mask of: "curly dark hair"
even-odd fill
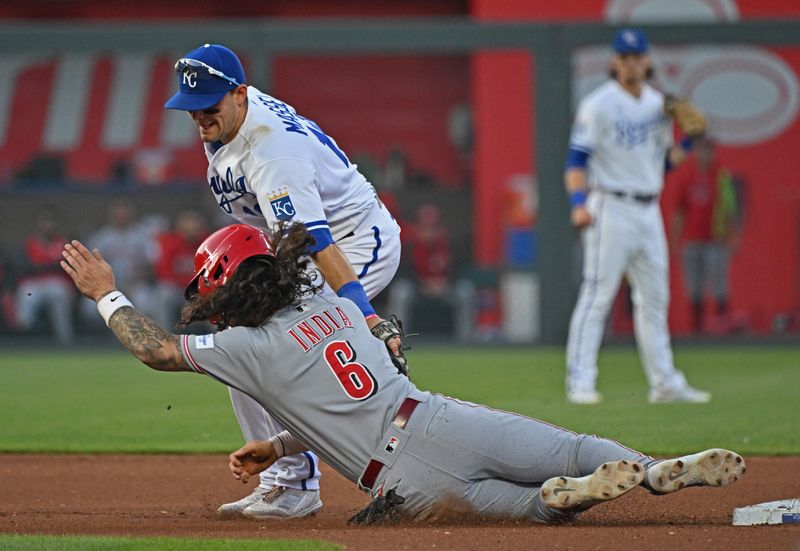
[[[222,316],[217,324],[220,329],[234,325],[256,327],[264,324],[279,310],[299,303],[301,299],[319,291],[324,284],[324,280],[319,272],[309,269],[309,247],[315,243],[303,224],[295,223],[290,226],[282,224],[268,234],[275,256],[271,257],[263,256],[249,258],[240,264],[228,283],[205,296],[196,293],[190,297],[181,310],[179,326],[185,326],[194,321],[206,320],[215,315]]]

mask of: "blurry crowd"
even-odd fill
[[[194,275],[193,264],[195,251],[201,242],[220,224],[220,220],[210,220],[198,210],[187,209],[170,218],[165,216],[142,216],[132,199],[122,196],[109,201],[105,223],[86,235],[78,236],[87,247],[98,250],[114,269],[117,287],[142,311],[166,328],[174,328],[183,302],[185,285]],[[7,335],[49,335],[60,345],[68,346],[91,335],[106,335],[94,302],[79,295],[59,264],[64,243],[74,237],[65,227],[61,212],[55,207],[42,207],[31,222],[31,231],[13,254],[7,254],[0,264],[1,299],[0,332]],[[457,279],[453,242],[439,206],[423,201],[407,220],[400,220],[403,231],[403,264],[394,282],[379,300],[381,308],[404,319],[409,330],[451,334],[462,340],[470,339],[474,316],[474,288],[466,279]],[[380,194],[394,213],[401,209],[389,192]]]
[[[193,275],[193,265],[195,249],[209,233],[209,224],[202,214],[195,210],[183,210],[171,222],[163,218],[141,219],[131,199],[120,197],[109,202],[106,223],[81,239],[91,249],[97,248],[114,269],[117,287],[127,295],[137,307],[165,327],[174,327],[183,301],[183,288]],[[21,249],[3,263],[2,322],[9,333],[30,333],[51,332],[57,343],[67,346],[75,342],[77,326],[84,333],[98,332],[103,327],[93,301],[79,297],[71,281],[58,264],[66,237],[59,211],[54,207],[46,207],[39,210],[33,223],[34,230],[24,239]]]

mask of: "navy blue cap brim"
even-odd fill
[[[164,105],[165,109],[170,109],[188,111],[193,111],[206,109],[218,103],[229,91],[217,91],[219,92],[192,94],[186,94],[179,92],[170,98]]]

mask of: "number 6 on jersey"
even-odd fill
[[[348,341],[333,341],[325,347],[324,354],[326,362],[336,376],[344,392],[351,398],[358,401],[367,399],[376,393],[378,385],[372,373],[363,364],[353,361],[357,358],[355,351]]]

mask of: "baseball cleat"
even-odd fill
[[[591,475],[575,478],[562,476],[549,479],[541,486],[540,495],[543,503],[550,508],[560,510],[584,510],[600,502],[614,499],[628,492],[640,484],[644,478],[645,468],[638,462],[626,460],[619,460],[602,464]]]
[[[723,449],[711,449],[698,453],[660,462],[648,469],[646,476],[646,484],[654,493],[661,494],[671,493],[688,486],[723,486],[737,481],[746,471],[746,466],[743,458],[734,452]]]
[[[321,509],[323,505],[318,490],[301,490],[288,488],[277,485],[264,495],[262,499],[247,507],[242,513],[245,517],[259,519],[273,519],[280,520],[294,518],[300,518],[312,515]]]
[[[711,401],[711,393],[697,389],[689,385],[685,385],[677,388],[664,390],[652,389],[649,394],[648,399],[649,403],[653,404],[660,403],[707,403]]]
[[[262,500],[266,494],[271,490],[260,486],[254,489],[252,493],[237,501],[221,505],[218,509],[217,513],[224,516],[238,516],[242,514],[245,509],[257,502]]]

